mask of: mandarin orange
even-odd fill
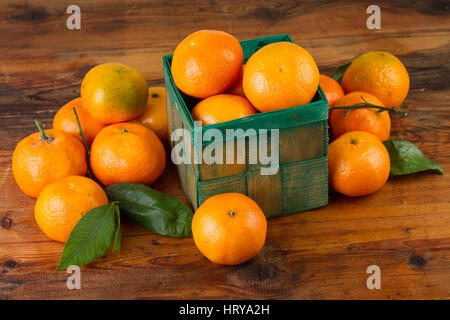
[[[265,216],[258,205],[251,199],[245,195],[238,193],[227,193],[214,196],[206,200],[197,210],[194,215],[192,222],[192,230],[194,241],[197,247],[208,259],[217,264],[232,265],[240,264],[254,257],[262,248],[265,241],[267,229],[267,221]]]
[[[84,106],[81,97],[72,100],[58,110],[53,119],[53,128],[63,131],[72,135],[82,142],[77,121],[73,109],[75,107],[87,145],[90,146],[98,132],[106,126],[103,123],[94,118]]]
[[[70,175],[85,175],[87,172],[87,164],[84,146],[80,141],[69,134],[56,129],[43,130],[39,122],[36,122],[40,131],[25,138],[18,143],[14,151],[12,161],[12,170],[16,183],[23,192],[32,197],[37,198],[43,189],[48,185],[60,179]]]
[[[166,157],[164,147],[158,137],[150,128],[138,123],[125,122],[110,125],[101,130],[92,144],[90,162],[93,172],[100,182],[106,186],[123,182],[140,183],[149,185],[153,183],[160,177],[164,170],[166,161]]]
[[[309,103],[316,93],[319,83],[319,71],[315,62],[310,53],[299,45],[289,42],[278,42],[264,46],[252,55],[247,62],[244,69],[243,82],[243,87],[245,95],[255,108],[262,112],[272,111],[304,105]]]
[[[346,132],[355,131],[363,131],[371,133],[377,136],[382,141],[389,139],[391,124],[389,112],[373,108],[360,108],[349,111],[348,113],[348,109],[335,109],[331,110],[331,114],[329,120],[330,126],[335,137],[338,137]],[[364,100],[374,105],[384,107],[383,103],[373,95],[363,92],[351,92],[343,97],[335,103],[335,107],[340,107],[349,106],[364,102]]]
[[[158,136],[163,143],[167,143],[169,138],[167,118],[166,113],[165,102],[166,94],[165,87],[150,87],[149,90],[149,95],[145,111],[136,121],[148,127],[154,131]]]
[[[143,113],[148,99],[148,85],[146,80],[142,74],[136,70],[128,66],[118,63],[104,63],[92,68],[85,76],[82,82],[81,89],[81,95],[84,104],[94,118],[106,124],[116,123],[135,119]]]
[[[204,98],[224,92],[228,88],[235,82],[239,75],[243,64],[243,50],[238,40],[232,35],[222,31],[210,30],[200,30],[189,35],[179,43],[174,52],[171,65],[172,76],[178,89],[188,95],[199,98]]]
[[[328,101],[328,105],[331,107],[341,98],[344,96],[344,92],[342,88],[338,82],[332,78],[328,76],[321,74],[320,73],[319,82],[319,83],[322,89],[323,90]]]
[[[245,65],[244,65],[241,70],[240,74],[238,78],[226,92],[226,93],[240,96],[245,97],[245,93],[243,89],[243,72]]]
[[[364,54],[355,59],[347,69],[344,74],[342,81],[342,87],[346,93],[354,91],[361,91],[369,93],[377,97],[387,107],[399,107],[403,102],[408,94],[410,83],[408,72],[400,60],[389,52],[373,51]]]
[[[62,242],[66,242],[72,230],[83,215],[92,209],[108,203],[108,199],[102,188],[95,182],[88,178],[80,176],[68,176],[49,185],[42,191],[37,200],[35,206],[35,218],[37,223],[41,229],[50,239]]]
[[[219,95],[212,96],[201,101],[193,108],[192,113],[194,120],[202,121],[202,125],[209,125],[233,120],[252,115],[258,113],[258,112],[250,103],[247,99],[241,96],[228,94],[221,94]]]
[[[338,192],[348,196],[363,196],[373,193],[382,187],[386,182],[389,176],[390,170],[390,158],[387,150],[380,140],[374,135],[370,133],[361,131],[352,131],[344,134],[329,144],[328,160],[328,164],[330,184],[333,189]]]

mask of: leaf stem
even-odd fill
[[[348,110],[344,117],[345,119],[351,111],[357,109],[365,108],[369,108],[378,109],[376,112],[377,114],[383,111],[390,111],[405,116],[408,114],[404,111],[393,107],[384,107],[375,105],[368,102],[361,96],[361,97],[364,102],[354,104],[349,106],[345,106],[331,107],[329,108],[330,110],[335,109],[346,109]]]
[[[77,123],[79,131],[79,133],[81,137],[85,148],[86,154],[87,163],[88,173],[88,177],[92,179],[94,179],[94,175],[92,173],[90,165],[90,150],[88,146],[85,138],[84,133],[82,129],[81,124],[78,117],[75,106],[73,109]]]
[[[41,123],[37,120],[35,118],[35,123],[40,133],[40,137],[42,141],[50,141],[54,139],[55,138],[46,133],[45,132],[43,128]]]

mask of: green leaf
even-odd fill
[[[106,251],[110,248],[113,242],[116,228],[115,215],[117,204],[111,203],[93,209],[86,213],[78,222],[70,234],[62,253],[61,258],[56,270],[62,270],[67,269],[70,265],[75,265],[79,266],[84,265],[104,255]]]
[[[86,155],[87,165],[87,170],[88,176],[89,178],[98,182],[92,172],[90,164],[90,150],[86,141],[84,133],[82,129],[81,125],[76,109],[75,105],[73,108],[72,107],[75,116],[78,128],[79,134],[82,139],[82,141],[84,145]]]
[[[120,214],[119,206],[116,206],[115,211],[115,215],[116,229],[114,239],[114,245],[112,249],[112,252],[115,252],[120,250],[121,234]]]
[[[442,174],[444,173],[443,169],[438,164],[424,156],[422,152],[413,144],[409,141],[396,139],[388,140],[383,142],[389,153],[390,157],[390,173],[392,176],[399,175],[409,174],[427,170],[432,170]]]
[[[345,72],[349,66],[350,66],[351,62],[347,62],[349,63],[344,64],[337,68],[337,69],[333,74],[331,77],[335,80],[339,82],[341,82],[342,79]]]
[[[187,237],[192,235],[191,230],[191,224],[193,216],[192,210],[182,201],[174,197],[159,192],[147,186],[141,184],[127,183],[120,183],[107,187],[105,190],[110,200],[119,202],[120,210],[123,216],[133,221],[152,232],[165,236],[180,237]]]

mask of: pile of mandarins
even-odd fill
[[[244,66],[243,48],[235,37],[222,31],[201,30],[186,37],[176,48],[172,59],[171,72],[176,85],[183,93],[202,100],[192,109],[192,117],[206,125],[218,123],[253,115],[259,112],[269,112],[308,104],[316,93],[320,82],[331,107],[338,108],[330,110],[329,124],[335,139],[329,146],[329,173],[331,186],[337,191],[348,196],[360,196],[372,193],[384,185],[389,175],[390,162],[388,153],[382,142],[389,138],[391,124],[388,111],[370,107],[344,108],[363,103],[381,107],[399,107],[409,91],[409,76],[403,64],[394,56],[385,52],[370,52],[362,55],[352,62],[344,74],[341,85],[332,78],[320,74],[317,65],[309,52],[297,44],[286,42],[268,44],[253,54]],[[105,63],[95,67],[86,74],[81,86],[81,96],[64,105],[53,118],[53,129],[45,130],[36,121],[39,131],[21,140],[13,153],[13,171],[16,182],[22,191],[37,199],[35,210],[36,221],[45,234],[54,240],[65,242],[76,223],[87,211],[109,202],[102,187],[122,182],[152,184],[164,171],[166,159],[163,143],[167,142],[168,132],[165,111],[165,88],[149,88],[143,75],[133,68],[117,63]],[[222,264],[236,264],[244,262],[258,253],[265,241],[267,224],[264,214],[253,200],[242,194],[230,193],[215,196],[204,202],[194,215],[192,226],[194,241],[201,252],[212,261]],[[95,177],[87,178],[89,167]]]
[[[402,104],[408,93],[410,82],[407,70],[398,58],[387,52],[374,51],[366,53],[358,57],[349,65],[342,78],[342,87],[333,79],[326,76],[322,76],[320,83],[328,99],[331,110],[329,118],[329,124],[335,139],[329,146],[328,160],[330,184],[333,189],[347,196],[362,196],[370,194],[376,191],[384,185],[388,179],[390,171],[390,160],[388,152],[382,142],[389,139],[391,124],[389,111],[373,107],[345,108],[365,103],[371,106],[397,108]]]
[[[205,126],[253,115],[258,112],[266,112],[309,104],[315,94],[320,83],[331,107],[337,107],[329,112],[329,125],[336,140],[330,144],[328,157],[330,181],[332,187],[337,191],[349,196],[360,196],[372,193],[384,185],[388,178],[390,170],[390,161],[388,153],[382,142],[389,139],[391,124],[389,112],[369,106],[398,108],[405,99],[409,90],[409,76],[405,68],[398,58],[388,52],[370,52],[360,56],[352,62],[345,72],[342,81],[342,86],[335,80],[325,75],[320,74],[316,63],[308,51],[296,44],[288,42],[272,43],[261,48],[250,57],[244,66],[243,61],[243,51],[237,39],[232,35],[219,31],[202,30],[189,35],[177,47],[174,53],[171,68],[176,87],[187,95],[203,99],[192,110],[193,119],[202,121]],[[366,102],[368,107],[360,106],[351,110],[347,108]]]
[[[308,51],[296,44],[289,42],[283,42],[273,43],[265,46],[252,55],[244,66],[244,59],[243,50],[238,40],[230,34],[220,31],[203,30],[195,32],[184,39],[176,48],[173,55],[171,69],[174,81],[179,90],[190,96],[202,99],[192,110],[193,120],[200,120],[205,125],[228,121],[248,116],[261,112],[265,112],[294,107],[309,103],[315,94],[319,84],[319,71],[315,62]]]
[[[129,182],[151,184],[159,178],[165,169],[166,156],[163,144],[167,139],[168,133],[165,109],[165,89],[161,87],[149,88],[146,80],[143,75],[133,68],[117,63],[105,63],[92,68],[84,77],[81,87],[81,96],[67,103],[58,110],[53,119],[53,129],[46,130],[36,121],[39,131],[25,138],[17,144],[13,154],[12,165],[14,177],[21,190],[31,197],[38,198],[35,207],[35,217],[39,226],[47,236],[54,240],[65,242],[75,225],[84,214],[94,208],[108,203],[107,196],[100,185],[107,186],[122,182]],[[88,173],[88,168],[92,169],[93,179],[85,177]]]
[[[191,111],[193,119],[202,121],[204,126],[249,116],[259,112],[267,112],[309,104],[321,83],[330,107],[342,107],[330,110],[329,125],[336,140],[330,144],[328,153],[330,184],[336,191],[349,196],[363,196],[374,192],[384,185],[389,177],[390,167],[389,155],[382,141],[389,139],[391,122],[388,111],[368,106],[397,108],[404,101],[409,89],[409,77],[405,68],[398,58],[386,52],[368,52],[354,60],[345,72],[342,82],[343,87],[335,80],[319,73],[318,67],[308,51],[294,43],[282,42],[268,44],[257,51],[243,64],[243,51],[237,39],[232,35],[219,31],[202,30],[189,35],[177,46],[173,56],[171,68],[174,81],[179,90],[190,96],[202,99]],[[237,219],[235,213],[244,205],[242,201],[224,208],[217,196],[216,210],[211,209],[213,197],[200,207],[193,220],[193,235],[198,248],[212,261],[228,264],[239,261],[242,253],[237,249],[230,248],[230,241],[217,230],[218,226],[230,224]],[[259,239],[255,236],[240,237],[240,243],[251,241],[253,249],[258,246],[252,239]],[[266,232],[259,223],[254,232]],[[228,196],[222,203],[232,203],[232,196]],[[217,247],[227,248],[227,255]],[[354,107],[365,102],[367,106]],[[215,213],[219,209],[219,218]]]

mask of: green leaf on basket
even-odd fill
[[[56,270],[63,270],[72,265],[82,266],[104,255],[107,250],[111,247],[115,237],[117,228],[116,227],[116,212],[119,206],[115,203],[111,203],[106,205],[100,206],[93,209],[86,213],[78,222],[70,234],[68,239],[65,245],[58,265]]]
[[[337,70],[333,73],[332,78],[340,83],[342,80],[344,74],[348,67],[350,66],[351,62],[347,62],[349,63],[344,64],[337,68]]]
[[[192,210],[182,201],[174,197],[162,193],[142,184],[128,183],[120,183],[107,187],[105,190],[110,200],[119,202],[120,210],[123,216],[133,221],[152,232],[165,236],[180,237],[187,237],[192,235],[191,230],[191,226],[193,215]]]
[[[429,159],[413,144],[409,141],[397,139],[391,139],[383,142],[388,151],[390,158],[390,173],[392,176],[399,175],[409,174],[429,170],[433,170],[443,175],[443,170],[440,165]]]

